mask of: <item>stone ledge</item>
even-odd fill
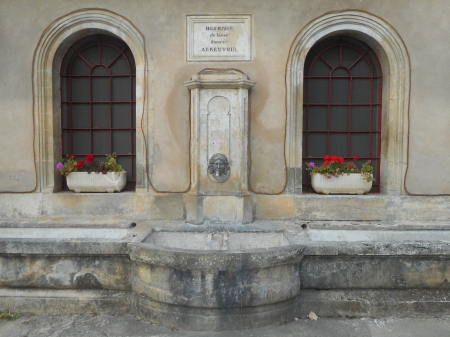
[[[12,312],[31,313],[44,313],[63,314],[86,313],[117,314],[125,314],[130,313],[131,303],[131,292],[108,290],[44,290],[22,289],[8,289],[2,288],[0,291],[0,308],[9,308]]]
[[[300,302],[299,316],[306,316],[311,310],[320,317],[345,317],[349,318],[366,317],[380,318],[393,316],[396,317],[450,317],[450,301],[448,290],[419,290],[415,289],[401,290],[378,290],[369,289],[365,290],[326,290],[322,291],[312,290],[301,290],[299,304]]]

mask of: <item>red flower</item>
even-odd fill
[[[353,155],[353,158],[355,161],[359,159],[359,156],[355,155],[354,157]]]
[[[331,155],[333,156],[330,156],[331,161],[336,162],[338,159],[339,158],[335,155]]]
[[[84,158],[87,160],[85,161],[89,163],[93,161],[94,157],[94,156],[95,155],[92,154],[88,155]]]
[[[328,155],[329,154],[325,155],[323,159],[325,160],[323,161],[327,161],[330,160],[330,156]]]
[[[349,166],[350,169],[353,169],[354,167],[354,165],[350,163]]]
[[[73,154],[71,154],[67,156],[69,159],[74,159],[75,157],[75,155]]]
[[[344,158],[342,157],[338,157],[338,161],[341,163],[345,162],[344,161]]]
[[[84,160],[79,160],[76,165],[75,167],[78,169],[82,167],[84,164]]]
[[[326,165],[330,164],[330,161],[326,160],[324,162],[325,166]]]

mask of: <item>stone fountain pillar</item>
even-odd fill
[[[183,84],[191,90],[191,189],[186,198],[187,221],[198,225],[206,221],[222,223],[249,223],[253,221],[253,204],[251,195],[248,189],[248,171],[249,167],[248,146],[248,90],[257,83],[250,81],[246,75],[238,70],[222,69],[206,69],[194,75],[190,81]]]

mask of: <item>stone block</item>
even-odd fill
[[[187,195],[185,199],[186,201],[186,220],[191,223],[196,224],[200,224],[205,221],[219,223],[251,223],[253,220],[253,201],[251,196],[198,196]]]
[[[266,196],[255,196],[256,204],[256,219],[290,219],[295,218],[296,214],[295,205],[295,197],[292,195]]]

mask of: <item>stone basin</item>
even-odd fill
[[[300,292],[299,263],[303,256],[301,246],[291,244],[283,231],[274,232],[215,231],[160,231],[154,231],[141,243],[129,243],[130,257],[133,262],[132,287],[134,293],[133,312],[139,316],[161,325],[188,330],[227,330],[244,329],[283,323],[292,320],[296,317],[298,297]]]
[[[237,250],[243,250],[263,248],[264,249],[286,246],[291,244],[283,232],[232,232],[228,231],[212,232],[172,232],[156,231],[149,235],[143,242],[159,246],[170,248],[197,250],[226,250],[230,251]]]

